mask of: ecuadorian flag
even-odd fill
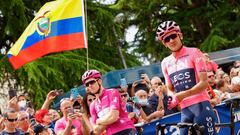
[[[13,46],[8,53],[8,57],[11,64],[13,65],[14,69],[18,69],[25,64],[43,56],[50,53],[76,49],[81,48],[87,48],[85,30],[84,9],[84,5],[83,0],[58,0],[46,3],[40,10],[36,15],[36,16]]]

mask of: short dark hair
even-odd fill
[[[27,101],[27,98],[25,94],[19,94],[21,95],[17,96],[17,101],[19,101],[19,98],[22,97],[24,97]]]

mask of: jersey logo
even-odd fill
[[[194,69],[190,68],[186,69],[185,69],[175,72],[171,74],[170,73],[170,78],[175,90],[175,92],[178,92],[186,90],[192,88],[195,84],[196,86],[196,81]]]
[[[108,107],[109,108],[105,108],[99,112],[97,113],[99,114],[97,114],[99,118],[103,117],[104,116],[110,112],[110,108]]]

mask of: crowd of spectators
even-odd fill
[[[2,111],[0,119],[0,135],[17,135],[21,134],[28,135],[26,134],[35,135],[47,135],[56,134],[67,135],[84,134],[88,135],[93,128],[93,123],[89,108],[91,103],[96,99],[95,95],[90,93],[86,90],[86,97],[79,96],[75,100],[72,96],[68,98],[63,98],[60,102],[60,110],[55,110],[50,107],[52,102],[59,94],[63,94],[57,90],[52,90],[47,95],[42,107],[38,110],[34,110],[27,96],[22,94],[9,100],[7,109]],[[141,80],[137,80],[131,85],[118,88],[122,99],[126,105],[126,109],[128,113],[128,116],[135,124],[140,123],[144,124],[163,117],[180,111],[180,107],[176,107],[170,110],[168,108],[168,93],[169,91],[160,77],[156,76],[149,78],[147,74],[141,74]],[[207,73],[208,77],[208,91],[211,103],[213,107],[221,103],[225,100],[239,95],[240,89],[240,61],[235,61],[234,65],[230,67],[229,72],[225,71],[218,67],[218,65],[210,60],[208,55],[205,53],[208,69]],[[103,135],[107,133],[102,133]]]

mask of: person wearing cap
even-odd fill
[[[168,108],[171,109],[180,104],[181,110],[181,122],[194,123],[204,126],[204,134],[216,134],[215,126],[214,115],[211,105],[209,101],[209,97],[207,91],[208,82],[207,81],[207,71],[205,57],[199,49],[195,48],[186,47],[183,42],[183,35],[178,24],[174,21],[164,21],[158,26],[156,34],[157,34],[157,38],[161,41],[163,45],[171,51],[171,55],[163,59],[161,63],[162,69],[169,95],[171,94],[171,98],[169,98],[168,104]],[[180,128],[180,134],[183,135],[187,134],[189,128]]]
[[[135,128],[132,121],[128,118],[128,114],[126,110],[126,106],[124,102],[121,98],[121,96],[118,90],[116,89],[107,89],[103,87],[102,76],[100,72],[96,70],[87,70],[82,76],[82,81],[89,91],[96,96],[96,99],[91,103],[90,108],[90,113],[92,117],[93,121],[94,124],[92,133],[96,135],[98,135],[102,133],[106,130],[107,135],[134,135],[136,132]]]

